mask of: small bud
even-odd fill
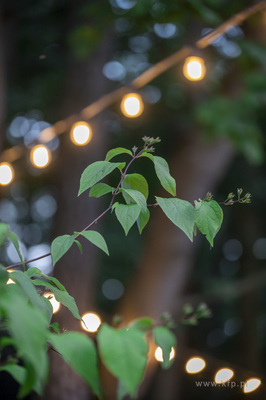
[[[134,156],[135,154],[138,149],[135,145],[132,149]]]
[[[205,197],[204,201],[206,201],[207,202],[212,200],[213,196],[210,192],[208,192]]]
[[[194,315],[188,318],[189,319],[184,319],[182,322],[183,324],[188,325],[194,326],[198,324],[198,320],[197,319]]]
[[[161,321],[170,320],[171,319],[171,315],[167,312],[165,312],[161,315],[160,319]]]
[[[150,137],[145,136],[143,138],[142,136],[142,140],[146,143],[145,144],[148,142],[149,138]]]
[[[150,153],[155,151],[155,148],[154,147],[150,147],[146,149],[146,152]]]
[[[242,188],[238,188],[237,191],[238,198],[239,200],[243,191],[243,189]]]
[[[230,194],[229,192],[227,199],[224,201],[226,202],[234,198],[235,196],[235,195],[232,191]]]
[[[244,200],[249,199],[251,198],[251,194],[250,193],[246,193],[244,197],[243,198]]]
[[[227,205],[233,205],[234,203],[234,201],[232,199],[228,201],[224,204]]]
[[[183,308],[183,314],[186,316],[192,314],[194,311],[194,309],[191,304],[185,304]]]
[[[211,311],[205,303],[202,303],[196,308],[195,313],[198,319],[199,318],[208,318],[212,316],[212,312]]]
[[[123,317],[119,315],[114,315],[113,319],[112,320],[113,325],[116,327],[121,324],[122,320],[123,322]]]

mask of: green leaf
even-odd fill
[[[195,222],[199,230],[205,235],[212,247],[213,245],[213,240],[220,228],[223,220],[223,212],[221,208],[217,202],[213,200],[206,202],[199,202],[195,201],[195,206],[196,210],[195,217]]]
[[[109,151],[108,152],[106,156],[105,161],[109,161],[114,157],[120,154],[128,154],[132,156],[132,152],[129,150],[125,148],[119,147],[114,149],[113,149]]]
[[[44,303],[43,303],[41,298],[37,292],[35,287],[31,279],[24,273],[20,271],[13,271],[11,272],[10,273],[10,277],[15,283],[19,285],[24,293],[34,306],[46,312],[47,308]]]
[[[140,155],[147,158],[148,158],[153,162],[154,162],[153,155],[152,154],[147,152],[144,152]]]
[[[77,240],[74,240],[74,241],[76,244],[81,254],[82,254],[82,249],[83,251],[81,243]]]
[[[113,212],[113,211],[119,204],[119,202],[115,202],[112,206],[112,208],[111,212]]]
[[[9,275],[7,271],[1,263],[0,266],[0,282],[1,284],[5,284],[8,280],[9,279]]]
[[[104,183],[98,183],[91,188],[89,193],[89,197],[94,197],[98,198],[104,195],[105,194],[112,192],[115,189],[110,186]]]
[[[24,264],[24,260],[25,261],[20,250],[18,239],[16,235],[14,233],[10,232],[8,234],[8,238],[10,239],[14,246],[19,256],[21,263]]]
[[[64,254],[70,249],[73,244],[75,239],[74,235],[71,236],[66,234],[58,237],[54,239],[51,245],[51,252],[53,264],[54,266]]]
[[[143,335],[138,329],[128,329],[116,330],[103,323],[98,334],[98,342],[100,355],[104,364],[114,376],[121,380],[125,388],[132,396],[136,396],[138,386],[143,378],[147,361],[148,345]]]
[[[48,321],[46,315],[42,311],[35,308],[29,303],[25,301],[25,297],[17,291],[13,291],[12,295],[8,292],[1,297],[1,301],[0,308],[5,309],[6,319],[6,326],[14,341],[14,345],[17,350],[18,356],[23,362],[27,369],[27,380],[24,388],[22,388],[21,396],[27,394],[33,387],[40,392],[44,386],[48,373],[48,367],[47,348],[46,344],[49,332],[48,327]],[[17,287],[17,285],[7,285],[10,286]]]
[[[186,234],[191,241],[193,241],[193,235],[195,219],[195,209],[192,204],[184,200],[179,199],[175,198],[165,198],[155,197],[160,207],[169,219]]]
[[[122,400],[126,397],[124,396],[130,395],[130,394],[126,388],[125,387],[122,381],[120,380],[118,380],[117,391],[117,399],[115,400]]]
[[[123,181],[122,186],[122,188],[127,189],[131,189],[136,190],[140,192],[144,195],[145,199],[147,200],[149,192],[148,184],[146,179],[141,175],[136,173],[132,174],[128,174]],[[127,203],[127,198],[123,195]]]
[[[174,196],[176,196],[176,184],[175,180],[170,174],[168,163],[167,164],[166,160],[161,157],[155,156],[153,156],[155,171],[157,176],[165,190]]]
[[[55,285],[60,289],[64,291],[66,291],[65,287],[61,284],[59,280],[53,277],[43,274],[39,269],[35,267],[30,267],[25,273],[28,277],[32,278],[33,277],[41,277],[51,282]]]
[[[9,232],[9,228],[7,224],[3,223],[0,223],[0,248],[3,245],[8,237]]]
[[[176,184],[175,180],[170,174],[168,163],[162,157],[154,156],[151,154],[143,151],[142,156],[149,158],[154,164],[156,174],[161,184],[164,188],[167,191],[174,196],[176,196]]]
[[[137,329],[141,331],[146,332],[151,329],[154,323],[153,319],[149,317],[143,317],[132,321],[129,325],[129,328],[132,329]]]
[[[67,332],[62,334],[50,334],[49,340],[52,345],[62,356],[65,361],[86,381],[96,395],[101,398],[101,392],[99,375],[98,370],[98,364],[96,348],[92,340],[82,333],[76,332]]]
[[[32,281],[34,285],[38,286],[42,286],[47,288],[49,289],[54,293],[56,300],[68,308],[75,318],[81,320],[77,306],[74,298],[65,290],[59,289],[52,284],[51,282],[38,279],[35,279]]]
[[[92,230],[87,230],[89,231],[80,232],[80,234],[93,244],[102,250],[108,255],[109,255],[108,247],[104,238],[100,233]]]
[[[60,334],[60,328],[58,323],[57,322],[53,322],[55,323],[50,324],[50,329],[51,327],[54,331],[55,332],[59,334]]]
[[[122,162],[124,163],[120,163],[118,167],[120,170],[124,170],[122,169],[126,166],[126,162]]]
[[[122,164],[120,163],[111,163],[107,161],[97,161],[86,168],[81,175],[79,193],[78,191],[78,196],[88,189],[93,186],[102,179],[111,173],[115,168],[120,168],[118,167]]]
[[[122,192],[127,194],[136,204],[138,204],[141,210],[141,211],[145,212],[146,208],[147,210],[147,205],[146,200],[143,194],[139,191],[131,189],[124,189],[123,187]]]
[[[21,386],[25,381],[26,377],[26,369],[23,367],[13,363],[8,363],[10,364],[6,364],[0,367],[0,371],[4,371],[8,372]]]
[[[141,234],[144,228],[148,222],[150,217],[150,213],[147,207],[145,211],[141,211],[139,217],[137,221],[137,223],[139,230],[140,234]]]
[[[156,327],[153,329],[154,337],[156,345],[160,347],[162,349],[163,355],[163,362],[162,366],[165,370],[166,369],[170,367],[173,361],[174,360],[169,360],[170,356],[171,349],[176,347],[176,338],[174,334],[168,329],[166,327],[160,326],[162,327]]]
[[[118,220],[124,229],[126,236],[133,225],[136,221],[140,213],[140,208],[137,204],[123,205],[125,204],[120,204],[116,206],[115,211],[116,216]]]

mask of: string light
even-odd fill
[[[143,113],[144,107],[144,105],[142,99],[140,95],[136,93],[131,93],[126,95],[122,98],[121,105],[121,110],[123,114],[127,117],[131,118],[135,118],[139,116]]]
[[[83,121],[81,121],[74,124],[71,129],[70,134],[71,141],[76,145],[81,146],[83,146],[87,144],[91,141],[92,135],[91,126],[90,128],[89,124]]]
[[[203,59],[199,57],[191,56],[193,57],[187,57],[185,60],[183,67],[183,72],[185,77],[189,80],[193,81],[197,81],[203,79],[206,74],[206,69],[205,64]]]
[[[53,310],[53,314],[57,312],[60,308],[60,302],[58,302],[55,298],[54,294],[50,292],[49,292],[45,294],[44,293],[44,297],[48,298],[48,299],[50,302],[52,306]]]
[[[185,366],[187,372],[191,374],[197,373],[203,370],[204,369],[206,365],[205,361],[201,358],[197,357],[193,357],[187,362],[186,367]]]
[[[217,384],[221,384],[226,382],[230,380],[233,377],[234,373],[231,369],[225,368],[223,368],[218,371],[215,376],[215,381]]]
[[[44,168],[48,166],[50,164],[51,160],[51,153],[49,149],[46,146],[42,145],[36,145],[31,149],[30,156],[30,160],[33,165],[38,168]]]
[[[155,358],[158,362],[161,362],[165,361],[163,359],[163,352],[161,348],[161,347],[158,346],[156,349],[154,354]],[[169,355],[169,360],[172,360],[175,356],[175,350],[172,346],[171,351]]]
[[[0,164],[0,185],[6,186],[12,182],[14,176],[14,172],[13,168],[10,163],[4,162]]]
[[[82,316],[82,318],[81,325],[83,329],[89,332],[96,332],[100,326],[101,324],[101,320],[99,316],[97,314],[93,313],[87,313]]]
[[[257,378],[252,378],[246,381],[243,389],[244,393],[249,393],[255,390],[260,386],[261,382],[261,380]]]

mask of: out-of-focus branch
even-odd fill
[[[88,120],[94,117],[113,104],[120,100],[123,95],[133,90],[137,90],[145,86],[153,80],[188,56],[193,53],[193,47],[186,47],[188,46],[182,48],[173,54],[154,65],[136,78],[130,83],[117,89],[110,93],[103,96],[83,109],[79,114],[71,116],[63,120],[58,121],[52,126],[42,131],[38,140],[43,143],[48,142],[56,135],[60,135],[70,128],[77,120],[84,119]],[[202,49],[207,47],[210,45],[216,40],[235,26],[240,25],[244,21],[256,13],[266,9],[266,0],[264,0],[240,12],[229,19],[204,37],[195,42],[194,48]],[[0,160],[10,161],[11,162],[21,157],[23,153],[23,147],[18,146],[5,150],[0,156]]]

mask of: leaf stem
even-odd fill
[[[124,171],[113,195],[110,203],[109,207],[90,223],[79,233],[75,236],[75,239],[82,235],[81,234],[81,233],[88,230],[100,220],[107,212],[111,210],[115,197],[116,196],[123,181],[130,166],[136,158],[138,158],[145,149],[143,149],[136,155],[134,155],[126,167]],[[7,266],[6,269],[7,270],[36,261],[40,260],[47,257],[51,256],[51,252],[50,252],[43,255],[27,261],[21,262]]]

